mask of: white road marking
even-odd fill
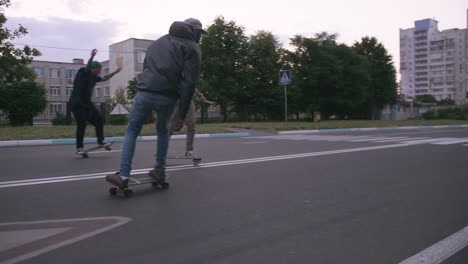
[[[306,134],[286,134],[284,135],[269,136],[249,137],[251,138],[264,139],[285,140],[302,141],[300,140],[309,141],[333,141],[356,142],[364,142],[387,143],[393,142],[397,143],[406,144],[425,144],[446,145],[463,143],[468,142],[468,138],[466,137],[461,138],[449,137],[440,138],[420,137],[413,137],[413,138],[405,136],[389,136],[367,135],[363,136],[351,135],[328,135]]]
[[[99,234],[105,232],[122,225],[132,221],[132,219],[127,217],[109,216],[111,217],[78,218],[74,219],[51,220],[39,221],[22,222],[18,222],[0,223],[0,226],[8,227],[14,225],[18,226],[25,225],[23,226],[34,225],[41,225],[47,226],[48,224],[61,223],[65,225],[69,222],[79,222],[109,220],[115,220],[114,223],[98,229],[94,228],[94,230],[68,237],[60,242],[41,248],[40,247],[32,251],[27,253],[1,262],[1,264],[11,264],[19,262],[39,255],[50,251],[79,241]],[[73,224],[71,224],[70,228],[73,229]]]
[[[88,155],[96,154],[107,153],[117,152],[121,152],[123,150],[119,149],[121,150],[117,150],[103,151],[94,151],[88,152]]]
[[[434,143],[432,144],[440,145],[444,145],[455,144],[464,143],[468,142],[468,138],[454,138],[450,139]]]
[[[451,138],[431,138],[433,139],[429,139],[413,140],[403,141],[400,143],[413,144],[433,144],[437,142],[443,141]]]
[[[253,142],[244,142],[241,144],[259,144],[266,143],[269,141],[257,141]]]
[[[225,166],[245,164],[281,160],[293,159],[338,154],[376,150],[411,146],[411,144],[393,144],[391,145],[385,145],[334,150],[326,151],[303,153],[287,155],[263,157],[257,158],[224,161],[207,163],[203,163],[197,166],[189,165],[172,166],[167,168],[167,171],[174,171],[195,169],[204,168]],[[115,173],[115,171],[107,172],[88,174],[56,177],[21,180],[0,182],[0,188],[7,188],[43,184],[57,183],[75,181],[103,178],[109,174]],[[133,170],[132,175],[148,173],[152,168]]]
[[[468,246],[468,227],[465,228],[437,243],[427,248],[415,255],[399,263],[400,264],[418,264],[422,263],[427,264],[437,264],[442,262],[452,256],[465,247]]]

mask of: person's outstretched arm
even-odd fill
[[[87,71],[90,71],[91,69],[91,65],[94,59],[94,58],[97,53],[97,49],[93,49],[91,53],[91,56],[89,60],[88,61],[86,68]]]
[[[100,81],[106,81],[110,79],[116,74],[122,70],[122,68],[117,68],[117,70],[103,77]]]

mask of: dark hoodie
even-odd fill
[[[158,39],[152,43],[148,49],[144,62],[144,68],[137,85],[137,90],[160,94],[175,99],[180,99],[179,110],[182,121],[185,117],[194,93],[196,83],[200,76],[201,53],[198,45],[195,41],[195,36],[191,26],[183,22],[174,22],[171,26],[168,34]]]

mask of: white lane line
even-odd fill
[[[409,144],[393,144],[391,145],[385,145],[368,147],[364,147],[325,151],[315,152],[286,155],[265,157],[246,159],[222,161],[219,162],[203,163],[197,166],[189,165],[172,166],[167,168],[167,171],[174,171],[195,169],[204,168],[226,166],[271,161],[292,159],[339,154],[375,150],[412,146]],[[88,174],[67,176],[57,177],[43,178],[24,180],[0,182],[0,188],[6,188],[23,186],[54,183],[75,181],[95,179],[102,178],[109,174],[115,173],[115,171],[107,172]],[[146,169],[133,170],[131,175],[140,174],[144,174],[153,168],[148,168]]]
[[[392,142],[397,141],[401,141],[405,139],[410,139],[407,137],[393,137],[392,139],[388,139],[375,141],[373,142],[379,143]]]
[[[114,152],[120,152],[123,150],[111,150],[109,151],[93,151],[87,153],[92,155],[93,154],[111,153]]]
[[[465,228],[437,243],[427,248],[415,255],[399,263],[400,264],[418,264],[422,263],[427,264],[433,264],[440,263],[452,256],[462,249],[468,245],[468,227]]]
[[[369,137],[362,139],[355,140],[351,140],[351,142],[362,142],[367,141],[371,142],[371,141],[373,142],[381,140],[393,139],[393,137],[377,137],[369,136]]]
[[[424,143],[433,144],[434,142],[438,142],[446,140],[452,138],[434,138],[430,139],[414,140],[403,141],[400,143],[411,144],[426,144]]]
[[[244,142],[241,144],[259,144],[266,143],[269,141],[258,141],[254,142]]]
[[[468,142],[468,138],[452,138],[454,139],[439,141],[441,142],[434,143],[432,144],[441,145],[446,145],[453,144],[464,143]]]

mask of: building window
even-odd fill
[[[63,110],[64,109],[62,103],[50,103],[49,106],[49,112],[50,114],[54,114],[54,115],[58,113],[62,114],[64,113]]]
[[[109,75],[110,71],[108,67],[107,67],[103,69],[103,74],[104,76]]]
[[[50,86],[49,91],[49,95],[52,96],[59,96],[61,95],[60,90],[60,86]]]
[[[60,78],[60,69],[52,68],[51,70],[50,68],[51,78]]]
[[[143,63],[146,55],[146,52],[144,51],[137,51],[137,63]]]
[[[102,97],[102,87],[96,87],[96,98],[98,98]]]
[[[73,90],[73,86],[67,86],[66,89],[66,96],[71,96]]]
[[[32,68],[37,77],[42,77],[40,78],[44,77],[44,69],[42,68],[36,67],[34,67]]]
[[[65,76],[68,81],[72,81],[72,83],[76,75],[76,71],[77,73],[76,69],[66,69],[65,72]]]
[[[104,97],[110,97],[110,90],[109,86],[105,86],[104,89]]]

